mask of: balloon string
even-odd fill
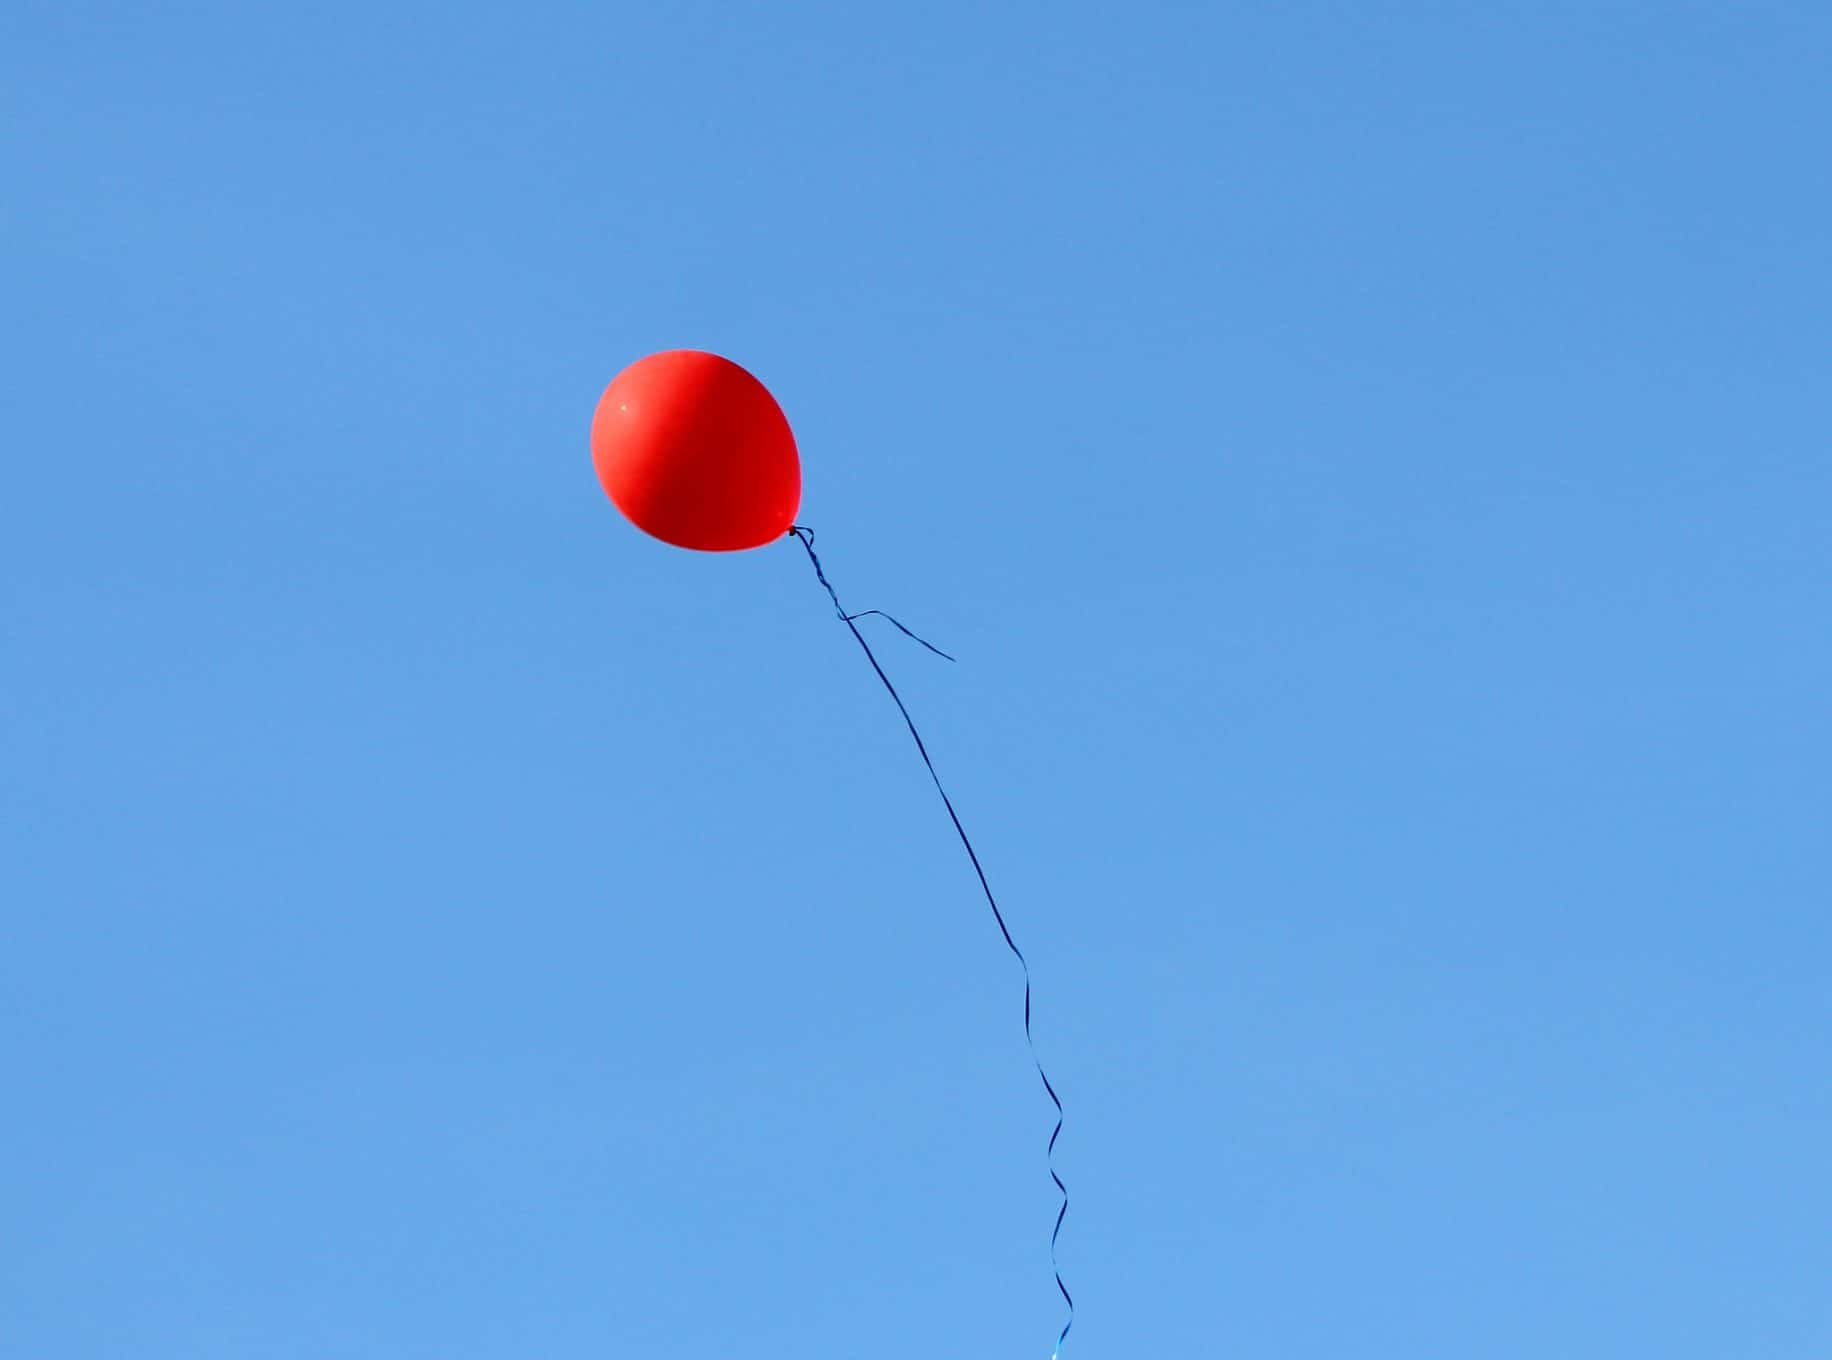
[[[997,902],[984,869],[963,824],[947,792],[908,709],[856,624],[857,619],[882,612],[870,610],[848,615],[814,550],[814,532],[804,526],[792,526],[789,532],[803,545],[819,582],[829,596],[841,621],[847,626],[898,709],[965,850],[1006,945],[1020,964],[1024,982],[1024,1031],[1027,1047],[1041,1082],[1056,1111],[1056,1122],[1047,1144],[1046,1159],[1049,1175],[1062,1198],[1050,1238],[1050,1262],[1055,1281],[1069,1312],[1050,1359],[1057,1360],[1074,1322],[1074,1302],[1063,1281],[1056,1246],[1069,1206],[1068,1189],[1054,1167],[1054,1150],[1063,1128],[1063,1104],[1043,1068],[1032,1033],[1032,981],[1028,961],[1017,944]],[[888,615],[882,615],[905,633],[939,655],[948,655],[924,641]]]
[[[882,617],[907,636],[938,656],[953,662],[957,659],[916,634],[891,615],[880,610],[871,609],[848,615],[842,612],[841,618],[849,624],[856,620],[869,616]]]

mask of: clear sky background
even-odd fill
[[[1061,1255],[1081,1308],[1071,1356],[1807,1359],[1832,1353],[1832,729],[1831,8],[1809,3],[175,5],[9,2],[0,23],[4,309],[0,772],[0,1354],[25,1360],[424,1360],[1045,1357],[1061,1317],[1047,1270],[1046,1103],[1022,1050],[1019,981],[905,735],[794,545],[704,557],[645,540],[602,497],[586,452],[592,406],[619,367],[659,347],[718,349],[770,383],[796,426],[822,555],[851,606],[887,608],[961,658],[954,668],[878,628],[1037,971],[1040,1048],[1070,1107],[1059,1160],[1076,1196]]]

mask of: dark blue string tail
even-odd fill
[[[952,655],[935,646],[909,629],[894,617],[876,608],[841,616],[848,623],[870,616],[875,616],[883,618],[907,636],[934,654],[952,662],[956,660]]]
[[[1024,982],[1024,1034],[1029,1053],[1057,1116],[1046,1150],[1046,1162],[1051,1179],[1062,1198],[1050,1238],[1050,1262],[1055,1281],[1068,1309],[1067,1318],[1052,1352],[1052,1360],[1058,1358],[1074,1321],[1074,1302],[1063,1281],[1057,1257],[1057,1243],[1069,1206],[1068,1189],[1055,1169],[1054,1150],[1063,1128],[1063,1104],[1041,1065],[1032,1033],[1032,982],[1028,962],[1016,942],[995,897],[985,871],[964,826],[944,786],[910,713],[855,622],[872,613],[888,619],[901,631],[939,655],[952,659],[880,611],[869,610],[856,614],[846,613],[815,552],[813,530],[795,525],[789,531],[804,547],[818,580],[831,599],[838,617],[848,628],[899,711],[964,848],[1006,945],[1020,964]]]

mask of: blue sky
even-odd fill
[[[1832,14],[1822,4],[134,5],[13,2],[0,22],[7,494],[0,498],[0,1013],[0,1350],[27,1360],[1045,1356],[1060,1320],[1047,1270],[1049,1109],[1024,1059],[1015,973],[905,735],[792,543],[731,557],[668,550],[624,525],[595,485],[585,439],[598,391],[625,362],[672,345],[727,352],[772,385],[802,441],[808,522],[848,603],[886,608],[961,658],[952,668],[884,630],[880,651],[917,712],[1037,973],[1039,1044],[1070,1109],[1059,1160],[1076,1196],[1061,1254],[1081,1308],[1070,1355],[1817,1358],[1832,1348],[1832,987],[1828,332]]]

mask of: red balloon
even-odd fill
[[[737,364],[714,354],[691,350],[671,350],[647,356],[625,369],[607,387],[597,407],[590,436],[594,464],[603,487],[616,506],[636,527],[672,545],[707,551],[735,551],[762,546],[787,534],[800,504],[801,476],[796,443],[785,415],[763,384]]]

